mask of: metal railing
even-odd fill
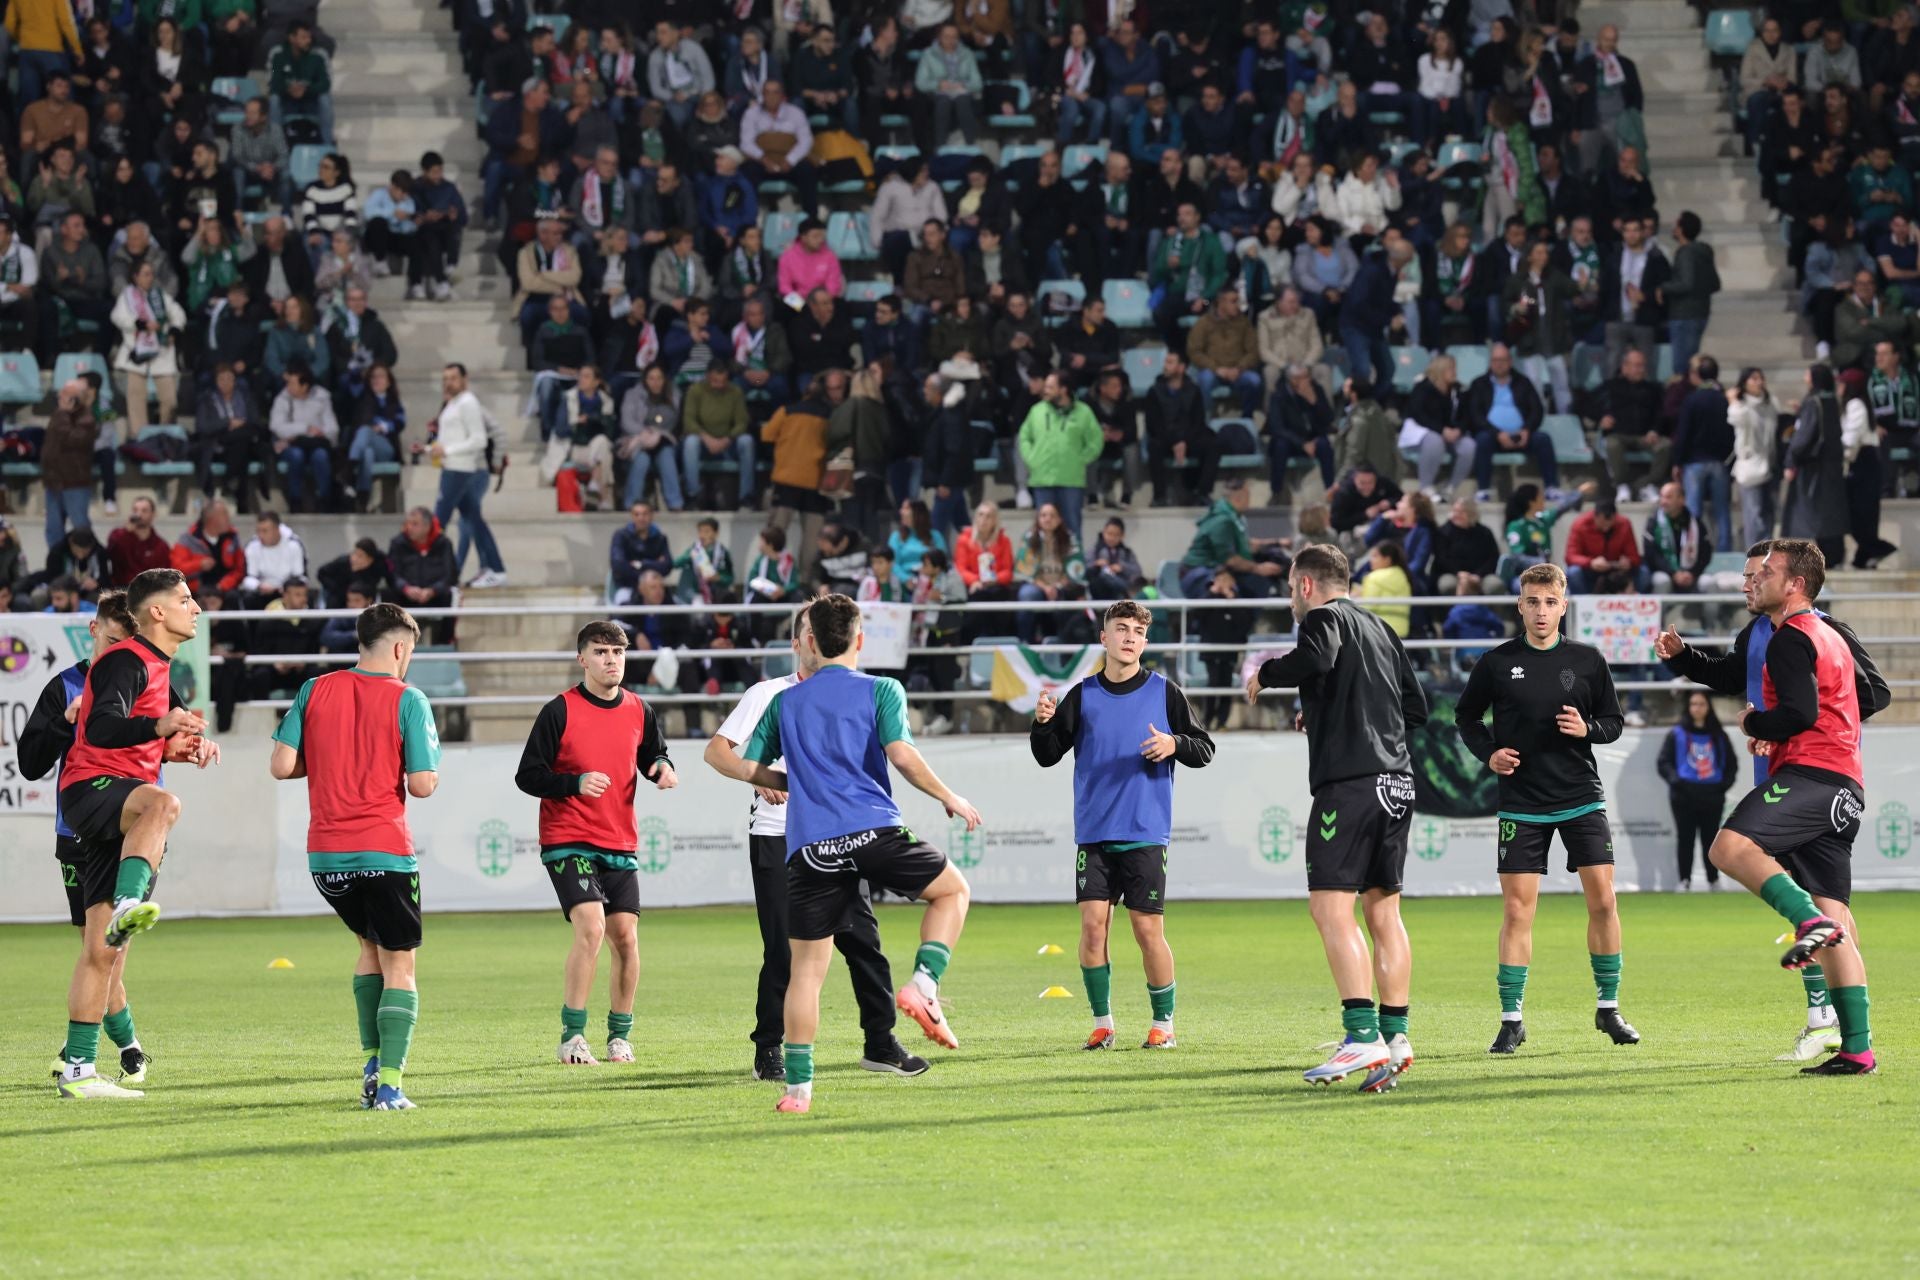
[[[902,604],[920,614],[1006,617],[1003,636],[976,625],[973,644],[909,646],[909,659],[965,660],[953,691],[908,689],[910,701],[992,701],[970,660],[995,653],[1009,642],[1017,614],[1089,613],[1097,617],[1109,602],[1099,600],[1039,601]],[[1172,614],[1178,638],[1149,646],[1148,662],[1179,676],[1189,656],[1285,651],[1292,647],[1292,631],[1262,631],[1250,627],[1242,639],[1209,642],[1192,639],[1194,615],[1228,610],[1261,614],[1290,613],[1286,595],[1242,599],[1164,597],[1143,602],[1159,616]],[[616,605],[604,602],[556,602],[501,606],[424,607],[408,611],[424,624],[442,619],[527,618],[633,619],[664,616],[696,617],[722,612],[744,618],[775,616],[784,623],[797,607],[784,604],[738,604],[719,610],[708,604]],[[1710,648],[1730,647],[1746,620],[1743,595],[1726,593],[1642,595],[1661,601],[1663,625],[1671,608],[1703,609],[1702,621],[1720,626],[1705,633],[1682,631],[1690,644]],[[572,664],[573,651],[538,649],[421,649],[414,654],[413,662],[497,665]],[[738,660],[764,673],[767,664],[790,662],[790,650],[783,636],[762,647],[672,648],[676,660]],[[1485,604],[1501,612],[1514,606],[1512,595],[1367,597],[1364,606],[1426,608],[1442,612],[1459,604]],[[250,667],[284,664],[343,666],[356,660],[353,652],[211,655],[212,664],[238,661]],[[203,616],[206,622],[354,618],[353,609],[225,610]],[[1504,639],[1434,637],[1403,640],[1418,664],[1459,651],[1488,649]],[[533,705],[548,701],[552,693],[435,695],[435,706]],[[647,700],[664,705],[731,704],[739,695],[734,690],[711,694],[647,686]],[[1915,600],[1906,592],[1872,591],[1835,595],[1821,604],[1842,618],[1852,604]],[[1671,691],[1691,686],[1685,679],[1633,677],[1614,682],[1621,692]],[[1920,645],[1920,634],[1866,634],[1860,637],[1870,650]],[[1193,696],[1228,696],[1243,693],[1242,687],[1207,685],[1203,666],[1184,687]],[[1088,647],[1070,642],[1025,646],[1038,655],[1071,655]],[[241,699],[241,705],[285,707],[286,698]],[[1568,631],[1572,635],[1583,598],[1570,600]],[[1920,679],[1889,679],[1893,688],[1920,687]],[[1657,663],[1615,664],[1625,675]],[[1461,672],[1428,672],[1441,680],[1461,679]],[[630,650],[629,662],[646,662],[646,650]]]

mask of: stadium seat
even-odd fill
[[[573,21],[569,15],[561,13],[538,13],[529,11],[527,20],[528,30],[541,26],[546,26],[552,30],[557,45],[562,39]]]
[[[190,460],[175,461],[151,462],[140,464],[140,471],[145,477],[159,479],[171,479],[191,476],[196,468]],[[137,444],[164,438],[178,439],[183,445],[190,439],[187,428],[179,424],[152,424],[141,429],[134,438]]]
[[[1397,168],[1412,154],[1422,149],[1419,143],[1406,140],[1400,140],[1389,144],[1387,148],[1388,164],[1392,167]]]
[[[1541,429],[1553,443],[1556,458],[1561,465],[1590,465],[1595,457],[1589,445],[1580,418],[1572,414],[1548,414],[1543,417]]]
[[[1672,379],[1675,374],[1673,351],[1669,343],[1660,343],[1657,348],[1655,364],[1654,381],[1663,386]]]
[[[1182,565],[1180,560],[1169,558],[1161,561],[1155,577],[1155,587],[1163,598],[1176,599],[1184,597],[1180,581]]]
[[[957,163],[956,173],[964,172],[965,166],[985,154],[979,146],[968,144],[941,145],[936,151],[936,156],[953,160]],[[949,195],[955,194],[964,184],[964,177],[955,176],[941,181],[942,190]]]
[[[1220,468],[1229,470],[1244,469],[1264,469],[1268,464],[1268,457],[1258,452],[1246,454],[1222,454],[1218,461]],[[1216,433],[1231,425],[1241,425],[1254,439],[1258,440],[1259,430],[1254,420],[1246,417],[1229,416],[1212,419],[1209,424]],[[1302,458],[1294,460],[1315,466],[1312,458]]]
[[[882,277],[877,279],[849,281],[845,284],[844,301],[850,303],[873,303],[894,293],[896,286],[891,277]]]
[[[1144,282],[1133,279],[1117,279],[1104,282],[1102,297],[1106,305],[1108,320],[1121,329],[1151,327],[1152,318],[1148,300],[1149,292]]]
[[[1054,279],[1041,281],[1034,297],[1047,326],[1057,327],[1065,323],[1068,318],[1067,314],[1056,314],[1048,303],[1049,296],[1064,295],[1071,300],[1071,310],[1076,311],[1084,304],[1086,289],[1083,282],[1073,279]]]
[[[1391,350],[1394,369],[1393,384],[1395,389],[1403,394],[1411,391],[1423,376],[1427,360],[1426,351],[1417,347],[1396,347]]]
[[[55,389],[90,369],[101,377],[102,384],[98,403],[95,409],[96,417],[104,418],[113,416],[117,404],[115,386],[106,359],[95,351],[63,352],[57,357],[52,380]]]
[[[30,351],[0,353],[0,404],[33,404],[41,400],[40,370],[34,354]]]
[[[878,260],[878,253],[871,241],[868,212],[864,211],[854,212],[841,211],[830,214],[827,226],[827,245],[842,262],[861,262]]]
[[[989,651],[971,653],[969,664],[969,684],[976,689],[986,689],[991,688],[995,654]],[[1013,646],[1020,642],[1015,636],[981,636],[973,642],[979,646]]]
[[[1068,145],[1062,153],[1062,173],[1077,189],[1084,188],[1085,182],[1081,176],[1088,168],[1099,168],[1104,166],[1109,149],[1106,143]]]
[[[1605,380],[1607,372],[1605,368],[1605,348],[1597,344],[1583,343],[1575,346],[1570,361],[1570,381],[1576,391],[1593,390],[1599,388]]]
[[[766,252],[777,258],[797,238],[799,225],[805,220],[806,215],[798,212],[768,212],[762,218],[763,244]]]
[[[1751,9],[1718,9],[1708,14],[1705,26],[1705,43],[1710,54],[1718,58],[1741,58],[1755,37],[1756,33]]]
[[[1454,358],[1457,368],[1457,381],[1463,386],[1469,385],[1488,370],[1490,363],[1488,347],[1480,345],[1457,345],[1446,348],[1447,354]]]
[[[881,176],[897,168],[909,166],[920,158],[921,152],[917,146],[909,145],[880,145],[872,152],[877,176]]]
[[[1484,184],[1484,175],[1465,176],[1461,175],[1447,176],[1447,171],[1455,165],[1484,165],[1485,160],[1483,148],[1478,143],[1463,141],[1444,142],[1438,149],[1434,171],[1442,176],[1444,186],[1451,190],[1477,189]]]
[[[1016,192],[1019,188],[1019,180],[1009,172],[1017,165],[1026,166],[1027,162],[1035,162],[1055,148],[1049,143],[1020,144],[1010,143],[1002,147],[999,167],[1009,189]]]
[[[1145,396],[1151,389],[1155,381],[1163,371],[1167,350],[1164,346],[1149,345],[1123,349],[1121,362],[1134,396]]]
[[[229,128],[239,125],[244,118],[244,103],[262,95],[262,91],[258,83],[250,76],[218,77],[212,81],[211,92],[216,98],[224,100],[232,105],[219,107],[214,119],[220,126]]]
[[[330,147],[319,144],[305,144],[292,148],[289,160],[288,173],[295,191],[299,191],[318,179],[320,161],[334,150]]]
[[[1035,127],[1035,118],[1032,112],[1032,99],[1028,84],[1023,80],[996,80],[984,82],[989,86],[1010,87],[1016,92],[1015,110],[1011,113],[996,113],[986,117],[989,127],[1008,130],[1017,129],[1030,129]]]

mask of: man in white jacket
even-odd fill
[[[435,514],[444,529],[456,511],[461,519],[455,562],[463,571],[469,548],[477,543],[481,573],[467,585],[473,589],[504,586],[508,577],[497,545],[481,511],[493,467],[504,465],[504,452],[491,467],[488,458],[489,432],[485,411],[469,388],[465,365],[453,362],[443,369],[444,402],[438,417],[438,434],[430,452],[442,471]]]
[[[306,571],[306,554],[303,544],[290,528],[282,523],[276,511],[262,510],[256,519],[256,536],[244,547],[245,575],[240,586],[247,595],[247,608],[258,608],[281,595],[285,583],[292,578],[303,576]]]

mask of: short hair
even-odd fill
[[[443,366],[443,371],[450,370],[457,372],[460,377],[464,378],[468,377],[468,372],[467,368],[463,363],[457,362],[449,362]]]
[[[807,608],[808,624],[814,638],[815,646],[821,657],[831,659],[845,654],[851,646],[860,626],[860,612],[856,602],[845,594],[834,593],[822,597]]]
[[[577,635],[577,653],[584,653],[593,645],[610,645],[625,649],[629,643],[627,633],[617,622],[598,620],[586,624]]]
[[[769,526],[760,531],[760,539],[765,542],[769,549],[776,554],[784,552],[787,540],[785,530],[777,526]]]
[[[373,559],[378,560],[382,555],[382,550],[376,540],[370,537],[362,537],[355,542],[354,548]]]
[[[1563,595],[1567,594],[1567,578],[1565,572],[1559,565],[1551,563],[1543,563],[1529,567],[1520,574],[1517,585],[1519,587],[1544,584],[1553,588]]]
[[[263,508],[256,514],[256,525],[270,523],[277,525],[281,523],[279,513],[272,508]]]
[[[130,614],[138,621],[142,617],[149,601],[167,594],[186,583],[185,575],[181,571],[170,568],[158,568],[144,571],[134,577],[126,589],[126,606]]]
[[[127,596],[124,590],[112,589],[101,592],[96,599],[96,617],[101,623],[115,625],[130,637],[136,630],[135,620],[127,604]]]
[[[1701,355],[1697,363],[1697,371],[1702,381],[1707,382],[1717,381],[1719,374],[1719,366],[1716,359],[1709,355]]]
[[[404,631],[417,643],[420,632],[419,626],[407,610],[395,603],[376,603],[363,610],[357,618],[355,626],[357,642],[361,651],[370,650],[392,633]]]
[[[1144,626],[1150,626],[1153,619],[1152,611],[1137,601],[1130,599],[1123,599],[1113,602],[1105,611],[1102,618],[1102,629],[1115,622],[1125,620],[1138,622]]]
[[[1302,549],[1293,559],[1292,568],[1297,575],[1308,577],[1323,585],[1344,587],[1351,581],[1351,568],[1345,553],[1338,548],[1327,544],[1313,544]]]
[[[1824,555],[1817,543],[1810,539],[1794,538],[1778,538],[1773,540],[1765,555],[1780,554],[1785,558],[1785,573],[1788,578],[1797,577],[1805,579],[1807,599],[1817,598],[1824,586],[1826,563]]]
[[[712,529],[717,533],[719,529],[719,522],[717,518],[707,514],[696,521],[696,529]]]

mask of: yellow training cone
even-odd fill
[[[1037,954],[1041,956],[1056,955],[1064,954],[1064,949],[1056,944],[1046,944],[1039,948]]]
[[[1062,986],[1053,985],[1043,990],[1039,995],[1039,999],[1062,998],[1072,998],[1070,992]]]
[[[295,968],[294,963],[289,959],[282,956],[271,961],[267,967],[271,970],[286,970]]]

